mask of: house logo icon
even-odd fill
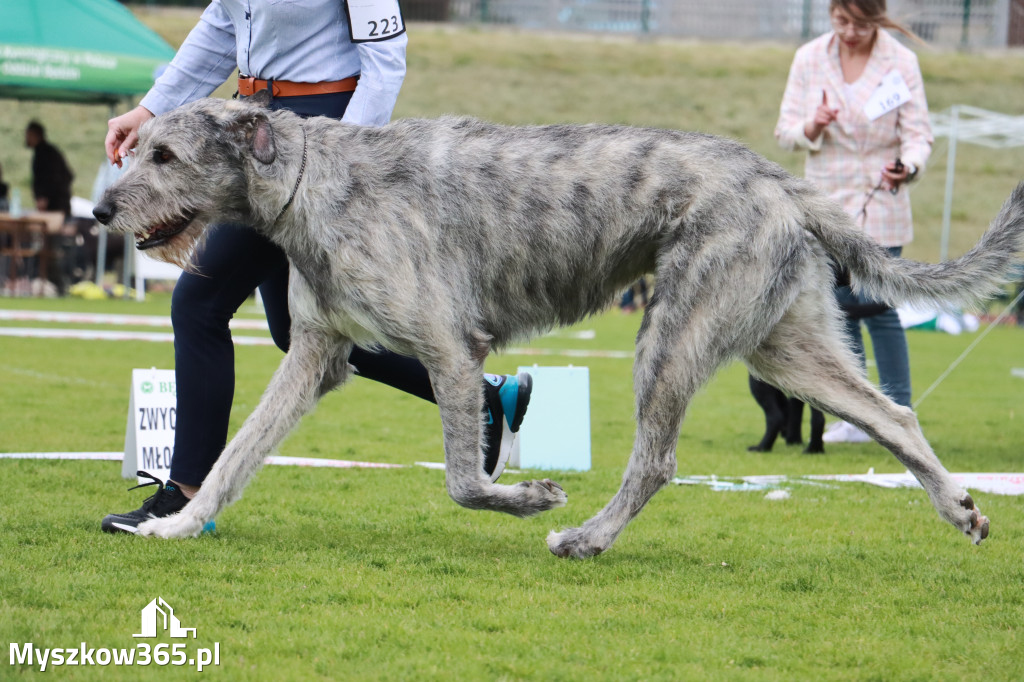
[[[168,632],[169,636],[173,638],[187,638],[190,632],[192,637],[196,639],[196,628],[183,628],[179,620],[173,613],[173,609],[161,596],[150,602],[141,612],[141,633],[132,635],[137,638],[149,638],[156,637],[161,625],[163,630]]]

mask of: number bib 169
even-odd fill
[[[404,32],[405,26],[398,0],[347,0],[346,5],[350,28],[351,40],[355,43],[380,41],[391,38]]]

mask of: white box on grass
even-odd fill
[[[589,367],[543,367],[534,365],[530,367],[519,367],[518,372],[527,372],[533,376],[533,391],[528,409],[511,454],[509,464],[511,468],[567,470],[589,470],[591,466],[590,406],[589,399]]]

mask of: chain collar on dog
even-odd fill
[[[307,159],[307,142],[304,126],[299,125],[303,136],[303,153],[300,167],[296,181],[290,196],[284,206],[283,206],[274,222],[275,225],[281,218],[290,206],[295,198],[297,191],[303,177]]]

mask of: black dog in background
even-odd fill
[[[748,451],[757,452],[770,452],[776,440],[781,434],[787,445],[798,445],[802,443],[802,427],[804,403],[796,398],[788,397],[779,389],[750,375],[749,386],[752,395],[764,412],[766,425],[764,436],[759,443],[748,447]],[[812,407],[810,424],[811,428],[809,443],[803,452],[807,454],[820,454],[825,452],[822,439],[825,423],[824,413]]]
[[[751,393],[764,412],[766,424],[764,436],[759,443],[748,447],[749,452],[770,452],[777,438],[781,435],[787,445],[798,445],[802,443],[802,427],[804,403],[798,399],[787,396],[779,389],[750,375],[749,386]],[[889,309],[885,304],[874,302],[859,303],[840,299],[840,306],[849,320],[857,320],[879,314]],[[811,429],[809,442],[803,453],[808,454],[824,454],[824,447],[822,438],[825,424],[824,413],[811,407],[810,425]],[[836,274],[835,284],[836,288],[849,286],[849,273],[844,269],[834,267]]]

